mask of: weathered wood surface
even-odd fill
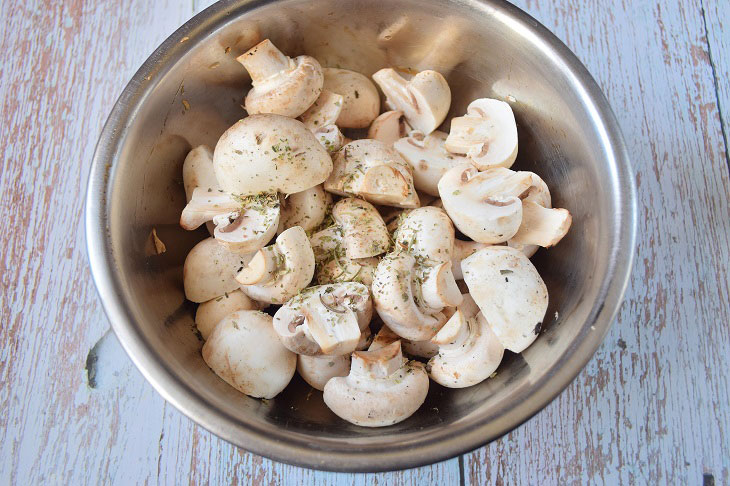
[[[701,484],[704,475],[719,484],[730,484],[730,385],[730,297],[728,289],[730,224],[727,130],[730,114],[730,33],[722,27],[730,13],[730,3],[724,0],[683,1],[523,0],[515,2],[549,27],[579,55],[604,89],[622,125],[634,164],[639,196],[640,236],[635,272],[620,314],[600,351],[571,386],[540,414],[506,437],[461,458],[415,470],[373,475],[322,473],[279,464],[235,448],[197,426],[166,403],[147,384],[110,334],[87,268],[82,227],[83,192],[96,137],[118,93],[142,61],[175,28],[208,3],[161,0],[42,2],[0,2],[0,133],[5,144],[0,156],[0,207],[9,227],[0,237],[2,268],[0,290],[0,482],[24,484],[178,484],[182,483],[389,484],[587,484]],[[86,365],[96,372],[89,387]]]

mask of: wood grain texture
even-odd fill
[[[461,479],[458,459],[410,471],[368,475],[322,473],[276,463],[235,448],[202,429],[164,402],[131,364],[109,329],[88,272],[82,223],[83,195],[95,141],[118,93],[143,60],[172,31],[211,1],[77,0],[62,2],[1,2],[0,61],[0,133],[6,142],[0,156],[0,208],[13,226],[0,235],[1,274],[0,281],[0,482],[27,484],[251,484],[457,484]],[[464,480],[470,484],[647,483],[699,484],[706,473],[719,484],[730,484],[730,388],[726,371],[730,366],[729,242],[727,142],[721,121],[730,122],[730,42],[722,24],[730,13],[728,2],[720,0],[661,2],[592,0],[576,5],[570,0],[523,0],[516,2],[561,37],[587,65],[605,91],[621,123],[634,164],[639,193],[640,237],[634,277],[618,319],[600,350],[577,380],[541,413],[510,435],[464,457]],[[86,364],[95,372],[87,378]]]

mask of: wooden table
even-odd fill
[[[533,419],[505,437],[462,457],[414,470],[373,475],[322,473],[281,464],[245,452],[203,430],[163,401],[129,361],[110,331],[88,271],[82,215],[87,174],[98,133],[118,94],[138,66],[167,35],[208,4],[176,0],[77,0],[65,2],[4,0],[0,5],[0,144],[0,205],[6,228],[0,236],[2,263],[0,306],[0,482],[24,484],[254,483],[399,484],[730,484],[730,330],[729,259],[730,225],[728,155],[730,123],[730,32],[720,24],[730,18],[729,0],[583,0],[522,0],[515,2],[551,29],[573,49],[601,84],[621,123],[633,162],[639,197],[639,245],[633,277],[617,320],[593,360],[566,391]]]

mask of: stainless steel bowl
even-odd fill
[[[150,56],[123,91],[99,139],[87,193],[86,230],[92,273],[107,314],[120,341],[136,365],[163,397],[203,427],[248,450],[287,463],[328,470],[373,471],[407,468],[442,460],[485,444],[523,423],[560,393],[587,363],[601,342],[619,306],[632,264],[636,214],[634,187],[627,153],[616,121],[604,96],[584,67],[556,37],[518,8],[500,0],[302,0],[219,2],[187,22]],[[183,298],[182,266],[186,253],[205,233],[181,231],[177,223],[184,201],[180,167],[189,148],[204,143],[213,146],[222,131],[245,114],[240,106],[249,80],[234,58],[258,40],[268,37],[288,54],[313,54],[325,65],[354,69],[368,75],[384,66],[439,69],[447,76],[453,92],[451,115],[463,113],[469,101],[482,96],[510,100],[518,120],[520,144],[517,168],[537,171],[550,186],[556,206],[569,208],[575,217],[571,233],[555,249],[543,250],[533,259],[549,288],[551,302],[541,337],[523,354],[507,356],[496,377],[470,389],[448,390],[433,384],[423,408],[405,422],[382,429],[359,428],[340,421],[298,377],[276,400],[248,399],[216,377],[203,362],[193,327],[193,308]],[[148,251],[153,227],[167,246],[167,252],[157,256]]]

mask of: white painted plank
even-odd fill
[[[725,26],[730,16],[730,2],[726,0],[703,0],[702,4],[704,13],[704,20],[707,33],[707,40],[708,46],[707,55],[712,66],[715,77],[715,87],[717,94],[724,137],[726,162],[730,171],[730,30]]]

